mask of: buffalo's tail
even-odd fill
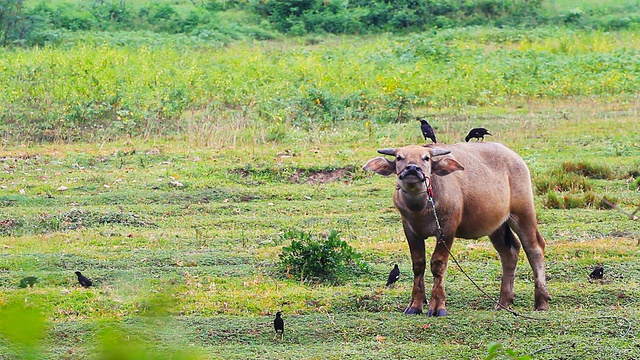
[[[509,248],[513,247],[516,243],[517,240],[516,240],[512,230],[511,229],[507,223],[505,221],[504,226],[504,242],[506,247]]]

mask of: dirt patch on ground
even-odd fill
[[[326,169],[306,169],[302,168],[292,169],[279,169],[275,170],[271,169],[263,170],[249,170],[240,168],[229,170],[229,173],[245,179],[248,178],[258,177],[262,178],[267,177],[274,181],[288,181],[292,183],[306,183],[310,184],[327,183],[340,180],[347,181],[352,179],[353,167],[342,167],[344,168]]]
[[[327,170],[328,169],[322,170],[297,169],[295,173],[289,177],[289,181],[296,183],[300,183],[305,182],[311,184],[323,183],[327,183],[343,179],[350,179],[352,169],[347,167],[348,168],[342,168]]]
[[[249,171],[245,169],[233,169],[228,171],[230,174],[237,175],[243,178],[249,177],[251,175],[250,171]]]

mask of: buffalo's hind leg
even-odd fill
[[[514,282],[519,253],[521,246],[520,242],[513,234],[509,227],[506,223],[489,236],[494,247],[500,256],[502,269],[502,279],[500,291],[499,305],[496,305],[496,310],[509,308],[514,298]]]
[[[548,302],[550,298],[546,285],[545,262],[544,255],[545,241],[537,229],[537,224],[535,219],[535,215],[531,216],[513,217],[509,223],[520,239],[523,248],[526,254],[529,263],[533,271],[535,291],[534,292],[535,301],[534,310],[549,310]]]

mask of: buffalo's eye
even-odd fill
[[[396,160],[400,161],[405,159],[406,158],[402,155],[397,155],[396,158]]]

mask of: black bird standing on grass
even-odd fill
[[[398,280],[400,275],[400,271],[398,265],[399,264],[395,264],[393,269],[390,272],[388,276],[388,280],[387,281],[386,286],[389,286],[393,284]]]
[[[90,280],[86,277],[81,274],[81,272],[77,271],[74,273],[77,275],[78,281],[80,284],[82,286],[86,288],[92,286],[92,281]]]
[[[434,133],[434,131],[431,125],[423,118],[418,118],[418,122],[419,120],[421,124],[421,130],[425,140],[430,139],[434,142],[432,143],[437,143],[436,137]]]
[[[602,279],[603,277],[604,270],[603,267],[598,266],[597,268],[596,266],[589,276],[590,279]]]
[[[471,138],[475,138],[478,140],[482,139],[483,141],[485,135],[489,135],[492,136],[486,128],[479,127],[481,128],[473,128],[468,134],[465,139],[466,143],[467,141],[468,143]]]
[[[279,311],[278,311],[274,320],[274,331],[275,329],[274,341],[277,337],[279,331],[281,335],[281,339],[283,339],[284,333],[284,322],[281,316],[281,312]]]

